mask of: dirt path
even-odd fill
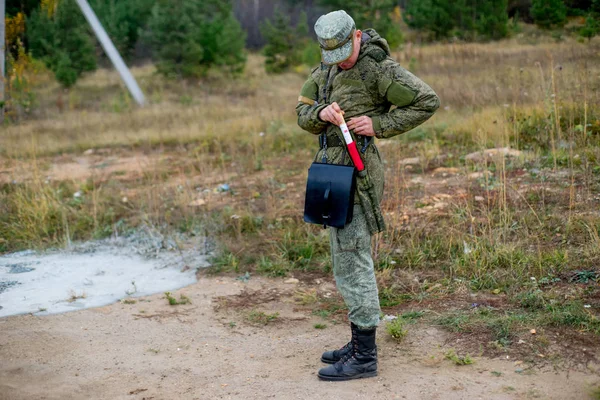
[[[293,304],[293,296],[296,286],[269,279],[252,277],[247,284],[230,277],[201,277],[198,283],[174,293],[175,297],[184,294],[192,300],[190,305],[169,306],[162,294],[139,298],[135,304],[118,303],[104,307],[44,317],[26,315],[0,319],[0,399],[263,399],[267,398],[284,399],[523,399],[536,398],[565,400],[590,398],[591,388],[600,384],[600,377],[589,371],[559,370],[548,368],[525,368],[512,360],[493,360],[477,357],[474,365],[458,367],[442,357],[447,349],[444,332],[432,326],[415,326],[401,345],[391,341],[381,328],[379,332],[380,373],[377,378],[340,383],[320,382],[315,373],[322,365],[318,359],[324,349],[340,346],[347,338],[347,326],[329,324],[325,330],[316,330],[313,324],[323,321]],[[214,306],[219,303],[218,296],[234,296],[245,288],[273,294],[272,300],[260,306],[266,313],[279,312],[279,319],[266,326],[252,326],[247,319],[247,311]]]

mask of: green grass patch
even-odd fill
[[[209,261],[211,265],[209,269],[210,273],[235,272],[240,272],[240,259],[236,255],[232,253],[228,250],[222,250],[215,255],[216,256],[211,257]]]
[[[393,287],[383,287],[379,290],[379,294],[380,306],[384,308],[387,307],[393,307],[412,299],[412,295],[409,293],[402,292],[392,286]]]
[[[289,272],[290,268],[289,264],[282,262],[279,258],[274,259],[271,257],[262,255],[257,264],[257,272],[268,276],[275,277],[282,277],[286,276]]]
[[[279,316],[279,313],[268,314],[262,311],[252,310],[247,314],[247,319],[251,324],[264,326],[277,320]]]
[[[510,346],[519,333],[523,332],[532,327],[564,327],[571,328],[584,332],[589,332],[600,335],[600,319],[595,315],[580,301],[571,300],[560,303],[554,299],[550,299],[545,305],[534,308],[507,310],[495,310],[485,307],[480,307],[472,310],[453,312],[436,318],[434,322],[453,332],[464,333],[471,333],[477,331],[484,331],[489,332],[495,344],[501,347]]]
[[[565,326],[572,327],[578,330],[591,332],[600,335],[600,319],[589,310],[585,306],[581,301],[571,301],[563,303],[552,303],[547,305],[544,311],[540,316],[540,322],[549,326]]]
[[[409,311],[402,314],[401,314],[400,318],[401,318],[406,321],[410,322],[414,322],[419,319],[423,317],[425,315],[425,311]]]

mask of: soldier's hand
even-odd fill
[[[349,129],[353,130],[355,134],[366,136],[375,136],[372,119],[367,116],[363,116],[350,119],[347,125]]]
[[[344,122],[343,117],[344,113],[336,102],[334,102],[319,112],[319,117],[322,121],[326,121],[339,126]]]

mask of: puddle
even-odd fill
[[[126,238],[113,239],[75,244],[69,251],[57,250],[40,253],[30,250],[0,256],[0,317],[28,313],[39,315],[52,314],[106,305],[127,297],[138,297],[178,289],[196,282],[196,269],[208,266],[206,252],[201,246],[186,250],[179,250],[174,241],[163,237],[155,232],[146,231]]]

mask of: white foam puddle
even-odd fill
[[[152,253],[152,258],[138,254],[138,249],[111,242],[99,242],[92,246],[89,241],[84,251],[37,253],[31,250],[0,256],[0,317],[26,313],[34,313],[38,315],[52,314],[106,305],[127,297],[143,296],[181,288],[196,282],[196,268],[207,266],[206,256],[189,250],[185,252],[158,250]]]

